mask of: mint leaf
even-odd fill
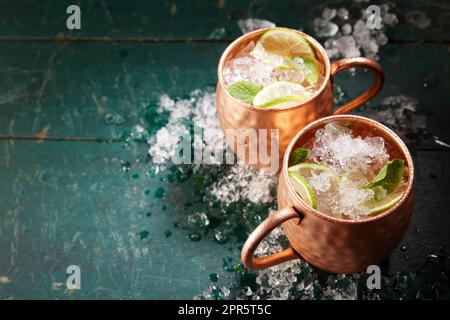
[[[404,161],[400,159],[395,158],[389,162],[382,168],[374,179],[368,184],[362,187],[368,189],[373,189],[377,187],[382,187],[388,194],[394,191],[399,185],[403,175],[404,171]]]
[[[292,151],[289,158],[290,165],[295,165],[297,164],[305,161],[309,153],[309,150],[306,148],[301,147]]]
[[[228,92],[234,97],[244,102],[251,104],[255,95],[262,89],[262,86],[257,85],[249,81],[247,81],[243,80],[235,83],[229,86],[228,87]]]

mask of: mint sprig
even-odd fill
[[[301,147],[292,151],[289,157],[289,161],[290,165],[295,165],[301,163],[305,161],[309,153],[309,151],[307,148]]]
[[[243,80],[235,83],[229,86],[228,87],[228,92],[234,97],[246,103],[247,103],[251,104],[255,95],[262,89],[262,86],[257,85],[249,81],[247,81]]]
[[[373,189],[377,187],[382,187],[388,194],[392,192],[397,188],[401,181],[404,171],[404,161],[400,159],[396,158],[389,162],[382,168],[374,179],[368,184],[362,187],[365,189]]]

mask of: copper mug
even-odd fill
[[[243,35],[230,44],[222,55],[218,67],[218,81],[216,91],[216,105],[219,121],[223,130],[243,130],[251,128],[256,130],[263,129],[279,129],[278,136],[278,144],[279,152],[277,158],[280,162],[287,147],[298,129],[319,118],[335,114],[345,114],[364,104],[375,96],[382,87],[384,80],[384,73],[381,66],[375,61],[363,57],[342,59],[331,63],[323,47],[312,37],[302,32],[294,30],[306,38],[315,52],[319,62],[324,65],[325,79],[319,90],[308,100],[296,106],[280,110],[256,107],[238,100],[229,94],[222,76],[222,72],[227,61],[232,58],[244,48],[250,41],[258,39],[267,29],[261,29]],[[332,80],[339,71],[356,67],[365,67],[375,72],[375,81],[369,89],[351,101],[334,111]],[[244,153],[238,154],[244,161],[256,168],[269,166],[258,159],[254,163],[248,162],[248,146],[246,143]],[[268,134],[266,145],[268,149],[272,148],[272,139]],[[230,146],[236,154],[237,148],[236,143],[230,143]]]
[[[245,266],[250,269],[264,269],[292,259],[302,258],[317,268],[334,273],[356,273],[365,270],[367,266],[380,263],[390,255],[399,243],[408,227],[412,212],[414,167],[410,153],[401,139],[392,131],[378,122],[364,117],[349,115],[339,115],[322,118],[313,122],[302,129],[290,143],[284,156],[283,163],[279,179],[278,192],[278,211],[272,214],[257,227],[249,236],[242,249],[241,258]],[[293,149],[302,146],[314,136],[316,130],[331,122],[338,122],[352,128],[355,134],[363,136],[371,135],[383,137],[386,143],[387,150],[391,157],[403,159],[407,168],[407,188],[400,200],[393,207],[378,215],[360,220],[351,220],[338,218],[326,215],[308,206],[295,190],[289,181],[287,170],[289,155]],[[254,253],[261,241],[275,228],[281,225],[292,247],[268,256],[255,258]]]

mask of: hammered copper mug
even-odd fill
[[[249,236],[242,249],[241,258],[245,266],[250,269],[264,269],[292,259],[302,258],[317,268],[334,273],[356,273],[365,270],[367,266],[380,263],[391,254],[399,243],[407,228],[412,214],[414,166],[411,156],[406,146],[396,134],[380,123],[364,117],[349,115],[337,115],[323,118],[315,121],[303,128],[290,143],[284,156],[278,187],[278,211],[272,214],[257,227]],[[293,149],[303,146],[314,137],[315,132],[329,122],[336,122],[347,126],[353,130],[354,134],[362,136],[378,136],[383,137],[388,152],[391,158],[399,158],[405,161],[407,180],[406,190],[400,200],[394,206],[378,215],[358,220],[352,220],[333,217],[322,213],[308,206],[295,190],[289,181],[287,169],[289,156]],[[268,256],[255,258],[254,253],[261,241],[275,228],[281,225],[292,247]]]
[[[288,144],[298,130],[316,119],[334,114],[342,114],[347,113],[362,105],[374,97],[382,87],[384,80],[384,73],[381,66],[375,61],[363,57],[342,59],[331,63],[323,47],[312,37],[302,32],[294,30],[306,38],[311,45],[316,54],[318,61],[324,65],[325,80],[319,90],[308,100],[298,105],[280,110],[256,107],[238,100],[229,94],[223,79],[222,72],[227,61],[232,58],[238,53],[251,41],[256,41],[267,29],[261,29],[243,35],[230,44],[222,55],[218,67],[218,80],[216,92],[216,105],[219,121],[223,130],[269,129],[279,129],[278,136],[279,158],[280,162]],[[334,111],[332,80],[339,71],[356,67],[365,67],[375,72],[375,81],[369,89],[351,101],[345,104]],[[256,163],[249,162],[247,158],[249,145],[245,144],[245,153],[239,155],[247,163],[256,168],[267,167],[267,164],[257,159]],[[272,143],[269,134],[265,145],[270,150]],[[230,147],[236,153],[236,143],[231,143]]]

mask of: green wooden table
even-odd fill
[[[226,205],[211,199],[205,190],[229,169],[191,170],[186,167],[182,173],[171,167],[157,173],[148,154],[149,145],[142,139],[130,139],[129,133],[136,124],[143,126],[151,138],[168,120],[168,115],[157,113],[159,97],[164,94],[174,99],[185,99],[195,88],[209,94],[215,90],[217,60],[228,44],[241,34],[236,21],[250,17],[264,19],[314,35],[313,20],[326,7],[347,7],[354,13],[367,6],[349,1],[217,1],[77,1],[82,11],[82,30],[70,31],[66,28],[66,9],[73,1],[0,1],[0,219],[0,299],[53,299],[127,298],[132,299],[190,299],[210,291],[212,298],[245,297],[247,290],[260,291],[262,298],[270,297],[255,280],[259,273],[246,271],[239,263],[240,247],[250,231],[275,205],[275,201],[262,204],[239,201]],[[400,0],[393,11],[399,18],[399,24],[388,30],[389,44],[380,49],[380,62],[386,71],[386,84],[377,98],[357,113],[367,115],[377,108],[384,97],[404,95],[417,99],[421,105],[415,117],[426,117],[426,131],[407,137],[417,169],[415,207],[410,227],[400,246],[383,266],[386,283],[378,293],[381,298],[449,298],[448,253],[450,249],[450,149],[436,140],[449,143],[450,92],[449,7],[445,2]],[[314,298],[340,298],[350,291],[349,286],[358,286],[358,298],[374,297],[364,287],[364,280],[325,274],[301,262],[297,280],[306,285],[315,281]],[[356,76],[344,75],[336,79],[346,98],[354,96],[371,82],[370,74],[358,71]],[[82,275],[82,290],[66,290],[66,267],[78,264]],[[414,10],[422,10],[431,20],[431,26],[422,29],[407,23],[404,16]],[[200,211],[207,213],[210,223],[207,227],[188,224],[187,216]],[[290,298],[306,297],[297,284],[290,292]],[[219,242],[214,237],[217,229],[232,232]],[[254,219],[240,219],[241,215],[251,215]]]

